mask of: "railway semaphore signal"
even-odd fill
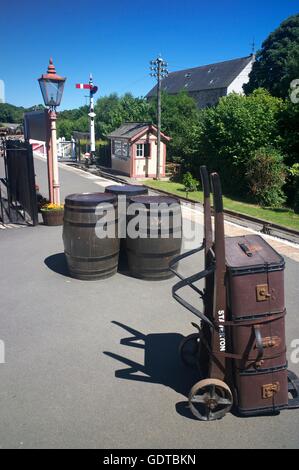
[[[92,75],[91,73],[90,76],[89,83],[87,84],[82,83],[76,84],[76,88],[79,89],[88,89],[89,91],[89,111],[88,115],[90,119],[90,147],[91,161],[93,161],[93,159],[95,151],[95,130],[94,119],[96,115],[94,112],[94,94],[98,91],[98,87],[93,84],[93,80]]]

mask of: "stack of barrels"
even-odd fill
[[[106,188],[105,193],[91,193],[73,194],[65,198],[63,237],[65,254],[70,274],[74,278],[86,280],[101,279],[111,276],[117,272],[119,266],[125,267],[129,274],[135,277],[151,280],[160,280],[173,277],[168,265],[173,258],[181,252],[182,226],[181,210],[179,202],[176,198],[164,196],[150,196],[146,187],[138,185],[113,185]],[[106,229],[99,236],[99,229]]]

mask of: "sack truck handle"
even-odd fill
[[[213,243],[213,237],[212,226],[211,213],[210,192],[210,188],[209,175],[206,166],[202,165],[200,168],[201,179],[204,197],[204,241],[205,247],[206,267],[209,262],[207,259],[209,251],[212,247]]]
[[[224,219],[223,210],[223,203],[221,183],[218,173],[211,173],[211,185],[213,193],[215,225],[215,266],[214,289],[213,316],[214,323],[219,323],[218,328],[213,331],[211,348],[217,360],[211,362],[209,374],[211,377],[224,380],[228,372],[226,360],[222,354],[217,355],[217,353],[225,353],[230,350],[229,337],[226,333],[226,328],[224,324],[227,319],[227,304],[225,278],[226,272],[225,249]]]
[[[205,251],[205,270],[209,269],[214,264],[214,260],[215,256],[213,250],[213,236],[212,221],[211,212],[210,189],[210,180],[207,167],[203,165],[200,168],[201,179],[204,197],[204,238],[203,242]],[[205,278],[204,294],[204,309],[205,315],[211,319],[213,315],[213,304],[214,282],[214,275],[212,274]],[[207,330],[204,332],[208,334]]]
[[[169,269],[181,280],[173,286],[172,291],[173,298],[190,311],[211,327],[214,327],[213,323],[209,317],[204,313],[200,311],[189,303],[178,294],[179,290],[186,286],[190,287],[199,294],[202,299],[207,298],[206,292],[207,294],[208,279],[210,279],[215,269],[214,262],[214,254],[212,249],[213,239],[211,215],[210,192],[210,185],[208,172],[206,166],[200,166],[201,179],[204,195],[204,239],[202,244],[199,248],[191,250],[172,259],[169,265]],[[184,278],[175,268],[178,262],[202,250],[204,250],[205,254],[205,269],[190,277]],[[204,292],[195,286],[194,283],[201,279],[205,279],[205,290]],[[208,311],[212,309],[211,305]],[[207,310],[205,306],[205,312]]]

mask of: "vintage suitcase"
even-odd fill
[[[229,316],[231,321],[230,332],[234,357],[234,376],[238,411],[245,415],[255,415],[269,412],[273,413],[288,406],[288,388],[285,331],[284,269],[285,265],[283,258],[261,237],[257,235],[248,235],[241,237],[226,238],[227,293],[228,297]]]
[[[251,416],[265,414],[269,413],[274,414],[283,409],[288,408],[288,383],[287,364],[283,367],[256,371],[252,370],[235,370],[237,395],[236,405],[239,413],[245,416]]]
[[[232,319],[239,320],[244,318],[268,315],[281,312],[285,310],[284,285],[284,273],[285,263],[283,258],[259,235],[248,235],[237,237],[226,237],[225,241],[226,253],[226,262],[229,280],[228,301]]]

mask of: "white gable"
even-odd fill
[[[254,56],[252,60],[252,61],[247,64],[247,65],[228,87],[227,90],[227,94],[229,94],[233,92],[240,94],[244,94],[243,87],[243,85],[249,82],[249,75],[252,69],[252,68],[254,61]]]

